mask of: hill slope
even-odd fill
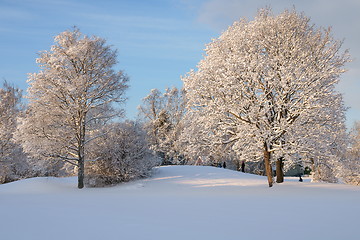
[[[76,178],[37,178],[24,180],[0,186],[0,227],[1,239],[123,239],[127,240],[134,239],[144,240],[149,239],[169,240],[198,239],[222,239],[226,240],[237,239],[261,239],[270,236],[266,239],[360,239],[358,228],[358,218],[360,214],[360,188],[346,185],[289,181],[268,189],[265,178],[219,168],[188,166],[157,167],[152,178],[137,181],[107,188],[77,190],[76,185]]]

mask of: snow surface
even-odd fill
[[[76,178],[36,178],[0,185],[0,239],[40,239],[82,239],[167,240],[201,239],[208,240],[263,239],[269,235],[269,239],[342,239],[351,240],[360,239],[359,223],[360,211],[360,187],[337,184],[313,183],[306,181],[301,183],[294,179],[288,179],[284,184],[277,184],[272,188],[268,188],[266,178],[219,168],[196,166],[170,166],[157,168],[152,178],[132,182],[106,188],[87,188],[80,190],[76,188]]]

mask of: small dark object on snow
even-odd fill
[[[226,168],[226,162],[223,162],[223,166],[222,164],[223,168]]]
[[[299,176],[299,182],[303,182],[303,180],[300,174]]]
[[[242,161],[241,168],[241,172],[245,172],[245,161]]]

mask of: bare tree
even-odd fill
[[[105,40],[95,36],[90,37],[83,34],[76,28],[71,31],[66,31],[55,37],[55,43],[50,50],[41,52],[37,62],[41,69],[38,73],[31,74],[28,80],[29,86],[27,97],[29,101],[28,109],[25,117],[21,119],[19,129],[19,137],[23,142],[24,150],[32,155],[45,157],[50,159],[61,160],[74,165],[78,168],[78,188],[83,188],[84,168],[86,157],[86,145],[98,136],[97,132],[99,123],[120,116],[123,111],[113,104],[125,102],[124,93],[127,88],[128,77],[121,71],[116,73],[113,69],[117,62],[117,52],[107,45]]]

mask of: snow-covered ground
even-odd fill
[[[313,183],[306,181],[301,183],[294,179],[288,179],[284,184],[277,184],[272,188],[268,188],[265,177],[256,176],[219,168],[194,166],[171,166],[157,168],[152,178],[123,184],[113,187],[96,189],[88,187],[79,191],[76,187],[76,178],[36,178],[0,185],[0,239],[8,240],[75,239],[80,240],[85,239],[162,240],[194,240],[200,239],[209,240],[214,239],[218,240],[291,239],[334,239],[360,240],[360,188],[339,184]]]

